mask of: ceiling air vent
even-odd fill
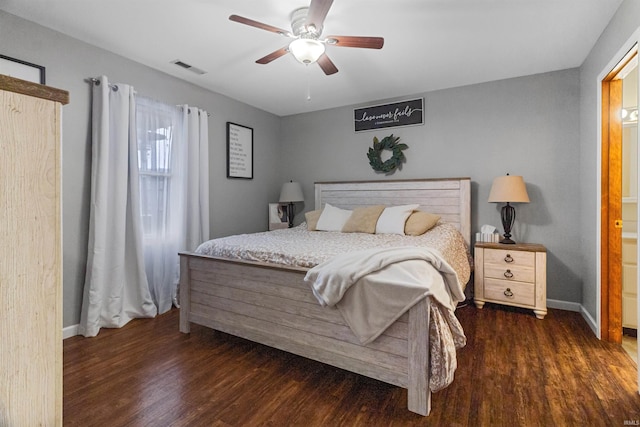
[[[206,74],[207,72],[201,69],[192,66],[180,60],[173,60],[175,61],[171,61],[171,63],[190,71],[196,74],[201,75]]]

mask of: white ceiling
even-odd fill
[[[255,60],[286,45],[289,40],[277,34],[229,21],[229,15],[236,14],[284,29],[290,29],[289,15],[295,9],[309,4],[306,0],[0,0],[0,9],[116,53],[195,84],[281,116],[353,104],[361,104],[434,90],[580,66],[622,1],[614,0],[335,0],[325,20],[323,35],[382,36],[385,40],[383,50],[376,50],[327,46],[327,53],[340,71],[327,77],[315,63],[305,67],[288,54],[267,65],[256,64]],[[208,72],[203,75],[195,75],[169,62],[177,59]],[[305,99],[309,87],[312,100]]]

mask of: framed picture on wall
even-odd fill
[[[285,203],[269,203],[269,230],[288,228],[288,205]]]
[[[0,54],[0,74],[7,75],[16,78],[45,85],[45,67],[34,64]]]
[[[253,179],[253,130],[252,128],[229,122],[227,122],[227,178],[236,178]]]

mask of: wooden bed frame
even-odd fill
[[[180,332],[190,332],[190,323],[202,325],[408,389],[408,410],[426,416],[430,413],[429,366],[429,299],[424,299],[413,307],[372,343],[362,346],[345,323],[337,309],[321,307],[313,295],[308,284],[303,282],[307,269],[256,262],[233,260],[181,252],[180,305]],[[346,209],[375,204],[396,205],[419,203],[420,209],[441,215],[442,219],[458,226],[468,245],[470,241],[470,178],[452,178],[448,179],[399,180],[356,182],[324,182],[315,184],[315,206],[319,209],[326,203]]]

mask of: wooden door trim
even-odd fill
[[[621,172],[622,150],[622,124],[620,112],[622,105],[622,81],[615,78],[619,69],[617,66],[602,83],[602,161],[601,208],[601,339],[614,342],[621,343],[622,337],[622,283],[621,248],[622,246],[621,231],[614,223],[621,218],[622,182]]]
[[[609,172],[609,164],[608,160],[609,150],[608,136],[609,122],[609,81],[602,81],[601,132],[601,200],[600,204],[601,216],[601,224],[600,247],[601,258],[600,280],[601,284],[600,317],[600,339],[608,341],[609,339],[609,262],[608,239],[609,235],[608,222],[608,209],[609,199],[608,194]]]

